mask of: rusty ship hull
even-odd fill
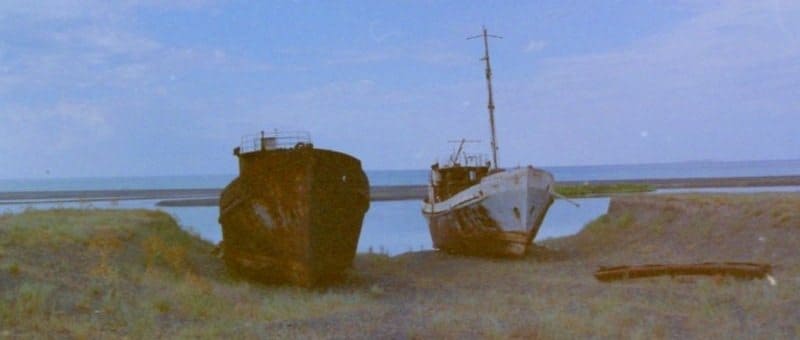
[[[518,257],[526,254],[536,235],[547,211],[553,202],[551,191],[554,181],[551,174],[543,170],[531,167],[527,167],[497,172],[483,177],[475,184],[443,200],[431,197],[423,203],[423,214],[428,222],[434,248],[450,253],[469,255],[507,257]],[[431,196],[434,196],[435,188],[431,187]]]
[[[220,202],[220,223],[222,227],[223,241],[220,248],[222,256],[227,266],[239,274],[265,283],[285,283],[307,286],[323,284],[340,279],[351,265],[355,255],[364,215],[369,208],[369,184],[358,159],[340,152],[313,148],[307,144],[295,148],[266,150],[244,153],[235,152],[239,157],[240,175],[222,191]]]

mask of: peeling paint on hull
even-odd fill
[[[550,191],[553,181],[552,175],[542,170],[529,167],[514,169],[485,176],[479,183],[468,188],[445,200],[432,204],[426,201],[423,205],[423,214],[428,221],[434,248],[451,253],[470,255],[512,257],[518,257],[526,254],[537,233],[546,213],[553,201]]]
[[[321,285],[339,279],[352,264],[364,216],[369,206],[369,184],[358,159],[342,153],[308,147],[292,149],[265,150],[239,155],[240,175],[223,190],[220,201],[220,222],[223,234],[222,256],[228,267],[240,274],[259,281],[271,283],[288,283],[305,286]]]

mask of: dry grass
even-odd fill
[[[436,252],[416,252],[394,257],[377,254],[359,254],[348,281],[338,286],[315,290],[250,284],[227,276],[220,262],[210,254],[213,246],[182,231],[168,215],[159,212],[80,210],[33,211],[0,218],[0,334],[23,337],[43,336],[85,338],[111,337],[246,338],[632,338],[797,338],[800,333],[800,255],[800,195],[652,196],[614,198],[609,214],[596,220],[575,236],[547,241],[522,260],[513,261],[450,256]],[[596,282],[591,275],[599,265],[720,260],[759,261],[775,264],[776,287],[762,280],[742,281],[725,278],[658,278],[609,284]]]
[[[185,232],[166,214],[152,211],[117,211],[78,209],[72,210],[30,211],[0,220],[0,246],[4,255],[0,258],[0,283],[3,293],[0,297],[0,334],[23,337],[40,336],[87,338],[130,336],[137,338],[168,337],[211,337],[230,336],[258,338],[263,336],[263,325],[307,318],[323,318],[365,308],[365,300],[370,299],[366,290],[343,289],[317,292],[311,292],[294,288],[254,286],[231,278],[225,272],[220,261],[211,255],[213,246]],[[288,336],[325,335],[313,331],[286,329],[275,334]]]

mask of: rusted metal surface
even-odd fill
[[[497,223],[489,214],[484,206],[477,204],[454,210],[448,213],[433,214],[428,217],[430,232],[435,248],[453,253],[483,255],[524,255],[526,238],[524,234],[514,234],[520,236],[515,239],[516,242],[501,237],[504,233]]]
[[[457,166],[455,167],[435,168],[431,170],[438,176],[438,184],[432,187],[435,200],[442,201],[446,200],[464,190],[479,183],[481,179],[489,173],[489,166]]]
[[[661,276],[708,275],[722,275],[753,279],[754,278],[764,278],[771,270],[771,265],[767,264],[763,264],[739,262],[723,262],[721,263],[679,264],[655,264],[632,266],[601,267],[594,275],[599,281],[605,282],[618,280],[642,278]]]
[[[449,174],[460,174],[457,176],[432,174],[435,179],[431,183],[429,196],[423,204],[423,214],[428,221],[434,248],[451,253],[484,256],[517,257],[526,254],[553,200],[550,190],[553,180],[550,174],[539,169],[528,167],[497,172],[489,174],[488,170],[480,173],[480,177],[464,176],[465,170],[454,171],[448,167]],[[454,193],[454,187],[461,190]],[[433,167],[432,172],[440,171]],[[453,180],[457,183],[445,183]]]
[[[466,139],[462,139],[458,148],[450,158],[450,162],[441,168],[438,162],[431,167],[428,197],[423,200],[422,214],[428,221],[434,247],[448,252],[471,255],[508,256],[518,257],[525,254],[536,235],[546,213],[553,201],[553,176],[548,172],[531,166],[507,170],[500,169],[498,162],[494,115],[494,105],[491,81],[491,70],[488,47],[488,37],[497,37],[488,34],[484,26],[482,35],[469,38],[483,37],[485,54],[481,60],[485,61],[491,136],[492,162],[483,162],[482,157],[461,153]]]
[[[223,233],[222,256],[228,266],[243,275],[264,282],[285,282],[306,286],[323,284],[341,277],[354,258],[364,215],[369,206],[369,184],[358,159],[345,154],[329,150],[315,149],[310,143],[303,143],[291,148],[258,148],[254,151],[243,153],[239,147],[235,153],[239,155],[240,175],[223,190],[220,200],[220,221]]]

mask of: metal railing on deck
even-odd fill
[[[457,148],[450,157],[448,165],[451,166],[471,166],[478,167],[487,166],[492,163],[487,162],[488,158],[486,154],[470,153],[465,152],[465,143],[479,143],[479,140],[472,140],[462,139],[460,140],[452,140],[447,142],[452,143],[459,143]]]
[[[310,146],[312,142],[309,133],[304,131],[275,131],[268,133],[262,131],[257,134],[253,134],[242,136],[239,148],[239,153],[257,152],[255,151],[292,148],[300,146]]]
[[[478,154],[462,153],[462,158],[463,162],[462,165],[467,166],[475,166],[477,167],[482,166],[486,166],[488,162],[488,154]]]
[[[476,167],[487,166],[487,164],[490,164],[489,159],[487,154],[469,153],[462,152],[456,156],[452,156],[448,165],[451,166],[469,166]]]

